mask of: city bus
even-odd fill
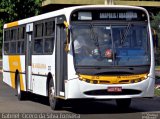
[[[17,96],[19,100],[22,100],[28,96],[28,93],[36,94],[48,97],[50,105],[53,110],[59,109],[64,106],[63,101],[79,99],[83,100],[87,99],[100,100],[108,100],[112,99],[116,100],[117,105],[121,107],[129,107],[131,103],[131,98],[149,98],[154,96],[155,73],[154,70],[154,50],[149,15],[146,9],[139,7],[132,6],[106,5],[89,5],[87,6],[78,6],[66,8],[17,21],[5,24],[4,26],[3,47],[3,81],[16,90]]]

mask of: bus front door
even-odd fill
[[[25,66],[26,70],[25,68],[26,72],[26,89],[27,91],[31,91],[32,92],[33,91],[33,87],[32,74],[32,59],[31,61],[32,57],[32,42],[31,44],[32,39],[33,25],[33,23],[29,23],[31,24],[27,24],[26,27],[26,35],[27,33],[26,37],[27,41],[26,39],[26,47],[25,62]]]
[[[56,81],[55,79],[56,87],[56,95],[59,96],[65,96],[65,88],[64,83],[65,85],[65,81],[67,78],[67,54],[65,50],[65,47],[66,33],[64,24],[57,24],[56,35],[56,40],[55,55],[55,77]]]

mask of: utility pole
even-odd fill
[[[114,5],[114,0],[104,0],[104,4],[107,5]]]

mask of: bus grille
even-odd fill
[[[128,89],[123,89],[122,92],[108,92],[107,89],[102,89],[104,90],[96,90],[88,91],[84,92],[84,94],[89,95],[134,95],[139,94],[143,91],[138,90]]]

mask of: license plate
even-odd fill
[[[109,92],[122,92],[122,87],[108,87],[107,90]]]

